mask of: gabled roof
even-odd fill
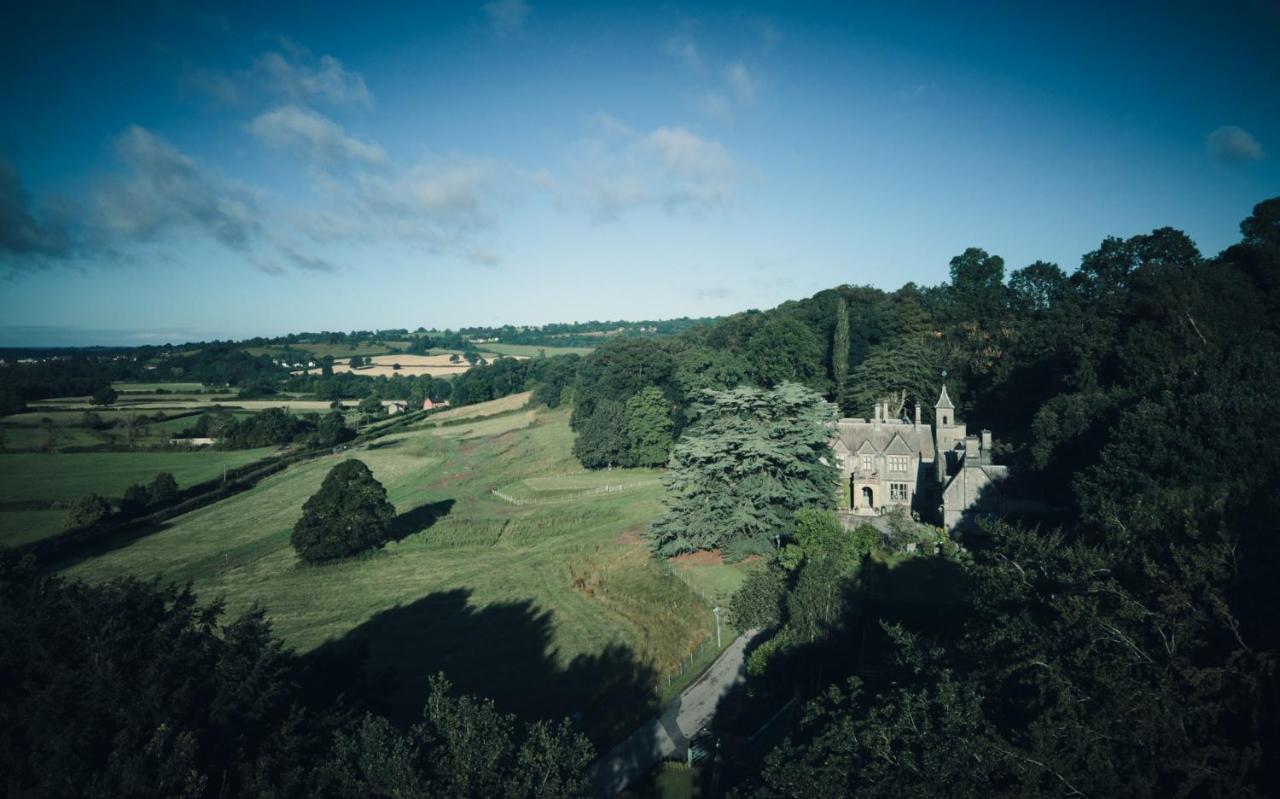
[[[935,404],[935,409],[954,409],[954,405],[949,397],[945,383],[944,382],[939,398]]]
[[[849,454],[850,452],[847,446],[841,438],[837,438],[833,448],[837,454]]]
[[[906,443],[900,435],[895,434],[887,447],[884,451],[889,454],[902,455],[910,455],[915,454],[915,450]]]
[[[877,423],[861,419],[844,418],[838,422],[832,446],[838,441],[848,452],[862,455],[886,453],[896,439],[895,454],[917,454],[926,461],[932,461],[936,453],[930,427],[924,426],[917,428],[911,424],[894,421]]]

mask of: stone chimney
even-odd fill
[[[993,445],[992,432],[988,429],[981,430],[981,447],[983,452],[989,454]]]
[[[977,436],[966,436],[964,443],[965,463],[969,466],[974,466],[978,463],[980,447],[980,443]]]
[[[874,407],[874,414],[873,423],[875,427],[879,427],[882,420],[882,408],[881,403],[877,402]]]
[[[921,416],[921,408],[918,402],[915,406],[914,417],[914,425],[916,428],[920,428],[922,423]]]

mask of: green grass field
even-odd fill
[[[595,485],[601,476],[583,471],[572,458],[567,409],[541,409],[448,426],[421,425],[346,452],[297,465],[241,494],[171,521],[157,532],[70,568],[69,575],[90,580],[160,574],[177,581],[191,580],[205,598],[222,596],[233,614],[261,604],[286,644],[315,659],[337,658],[365,644],[372,669],[389,669],[396,685],[390,711],[403,720],[419,715],[428,674],[443,669],[460,688],[493,697],[502,707],[532,715],[586,714],[589,729],[605,740],[653,709],[652,687],[715,628],[708,603],[670,570],[653,561],[638,534],[659,511],[662,488],[648,471],[605,473],[608,480],[649,481],[631,491],[582,497],[564,504],[516,506],[493,495],[492,490],[527,480],[536,489]],[[395,540],[383,550],[332,565],[306,566],[298,562],[287,540],[303,504],[338,460],[353,457],[367,462],[398,510]],[[477,405],[474,414],[493,410]]]
[[[573,354],[586,355],[591,353],[594,348],[590,347],[570,347],[531,345],[496,343],[487,343],[481,346],[484,351],[505,355],[536,357],[543,351],[547,357],[565,354]]]
[[[153,393],[158,389],[171,393],[196,393],[205,391],[206,387],[202,383],[194,382],[149,383],[117,382],[111,385],[120,394],[137,393]]]
[[[32,450],[43,451],[48,443],[48,434],[42,421],[48,418],[56,429],[55,451],[64,452],[69,448],[135,446],[141,448],[162,446],[195,424],[198,418],[192,411],[213,407],[208,403],[193,403],[193,407],[120,407],[68,410],[43,410],[13,415],[0,419],[0,429],[3,433],[5,450],[13,451]],[[93,413],[109,426],[102,429],[93,429],[85,426],[85,412]],[[126,425],[135,417],[142,417],[142,424],[131,443]],[[226,411],[237,417],[252,415],[256,410]],[[158,412],[172,417],[157,421],[153,418]]]
[[[0,454],[0,483],[7,486],[3,499],[6,503],[39,501],[65,503],[89,493],[97,493],[109,497],[119,497],[130,484],[149,483],[159,471],[171,471],[181,488],[219,476],[224,468],[231,468],[255,461],[270,453],[270,448],[240,451],[63,453],[43,454],[13,453]],[[62,531],[66,510],[6,510],[0,504],[0,545],[18,545]]]

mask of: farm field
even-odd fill
[[[352,369],[347,361],[335,362],[332,367],[335,374],[350,373],[374,377],[381,376],[389,377],[398,374],[404,376],[414,376],[429,375],[433,377],[446,377],[458,375],[468,371],[472,366],[465,361],[455,363],[450,360],[454,353],[444,352],[439,354],[425,355],[400,354],[371,357],[372,365]],[[486,363],[494,357],[492,353],[482,352]],[[319,369],[303,370],[304,373],[319,373]],[[528,356],[507,356],[524,358]],[[402,368],[396,369],[397,363]]]
[[[484,349],[494,353],[511,356],[537,357],[540,353],[544,353],[548,358],[555,355],[572,354],[586,355],[592,352],[594,348],[588,347],[549,346],[541,345],[509,344],[494,342],[484,344]]]
[[[431,414],[423,424],[432,424],[440,422],[479,418],[521,409],[529,402],[533,392],[522,392],[499,399],[474,405],[455,408],[440,412]]]
[[[63,398],[37,401],[28,404],[29,413],[40,415],[42,411],[50,410],[111,412],[130,411],[140,413],[153,413],[157,411],[181,411],[212,407],[218,405],[228,410],[262,411],[269,408],[282,407],[294,412],[319,411],[329,411],[329,402],[324,400],[306,400],[287,395],[282,395],[259,399],[242,399],[232,395],[187,395],[155,396],[141,402],[119,401],[105,408],[92,405],[87,398]]]
[[[55,429],[54,451],[61,452],[75,449],[135,446],[143,448],[165,445],[172,438],[196,423],[201,406],[185,407],[180,405],[161,407],[119,407],[74,410],[51,406],[35,411],[7,416],[0,420],[5,450],[13,452],[45,450],[50,442],[45,419]],[[239,417],[250,415],[255,411],[227,409],[228,414]],[[131,439],[128,426],[135,418],[141,423]],[[87,424],[86,414],[93,414],[91,418],[100,427],[96,429]],[[213,411],[213,405],[206,403],[203,407]]]
[[[151,383],[116,382],[111,385],[120,394],[137,393],[153,393],[158,390],[173,394],[194,393],[199,393],[210,389],[201,383],[189,382]]]
[[[396,687],[388,708],[400,720],[419,715],[427,676],[441,669],[463,690],[491,695],[503,708],[530,715],[586,714],[588,728],[604,741],[653,708],[651,688],[715,628],[708,602],[667,567],[653,560],[639,534],[660,510],[661,487],[650,470],[587,473],[572,459],[568,409],[515,412],[508,399],[453,411],[490,416],[469,424],[435,426],[435,419],[356,449],[303,463],[268,478],[252,490],[170,521],[155,533],[70,567],[69,575],[95,581],[130,574],[192,582],[202,597],[224,596],[231,614],[261,604],[286,644],[314,659],[340,658],[367,644],[370,672],[391,671]],[[302,505],[338,461],[352,457],[362,459],[385,486],[398,512],[395,539],[384,550],[332,565],[304,566],[297,561],[288,539]],[[492,493],[514,484],[567,501],[517,506]],[[630,491],[594,493],[602,481],[632,483]]]
[[[218,477],[224,468],[232,468],[261,459],[272,452],[271,448],[238,451],[61,453],[43,454],[10,453],[0,454],[0,479],[7,488],[0,509],[0,545],[16,545],[48,536],[63,530],[64,508],[31,508],[30,505],[68,503],[88,493],[97,493],[107,497],[119,497],[130,484],[150,482],[160,471],[171,471],[181,488]],[[20,509],[9,509],[9,504],[24,503]]]
[[[380,355],[392,352],[389,343],[332,344],[324,343],[304,343],[306,344],[276,345],[244,348],[249,354],[257,356],[264,355],[276,357],[288,352],[305,352],[317,358],[327,355],[336,358],[347,358],[354,355]]]

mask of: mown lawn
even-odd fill
[[[68,574],[94,581],[122,575],[163,575],[172,580],[191,581],[205,598],[222,596],[233,614],[261,604],[286,644],[320,662],[338,662],[365,646],[372,673],[386,669],[392,676],[392,714],[407,720],[419,715],[427,676],[441,669],[462,689],[493,697],[503,707],[531,715],[582,714],[589,729],[604,741],[653,709],[653,686],[715,627],[709,605],[670,570],[653,561],[638,534],[659,511],[662,489],[647,472],[613,471],[615,478],[649,482],[633,490],[544,505],[516,506],[493,495],[491,491],[529,478],[551,486],[592,485],[598,480],[573,461],[567,409],[542,409],[442,427],[427,425],[378,440],[367,447],[304,463],[271,477],[252,490],[180,518],[125,547],[75,565]],[[287,540],[302,505],[340,458],[363,459],[385,486],[398,514],[396,537],[384,550],[333,565],[305,566],[298,562]],[[473,412],[482,415],[493,409],[477,406]]]

